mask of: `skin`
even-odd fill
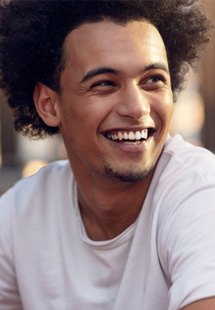
[[[45,122],[51,126],[59,126],[64,140],[70,162],[78,184],[79,192],[79,203],[84,223],[89,236],[95,240],[103,240],[115,237],[135,221],[143,204],[146,195],[158,160],[166,140],[172,115],[173,101],[168,64],[165,47],[160,35],[154,26],[144,21],[134,21],[122,26],[106,20],[98,23],[83,24],[67,36],[64,46],[65,66],[61,75],[61,93],[56,93],[44,85],[38,84],[35,93],[35,100],[38,112]],[[148,128],[153,129],[153,135],[141,143],[125,143],[112,141],[106,137],[107,133],[119,132],[140,131]]]
[[[135,221],[143,205],[154,172],[166,140],[173,111],[173,99],[168,68],[168,62],[163,41],[155,27],[144,21],[140,22],[134,21],[122,26],[109,21],[105,20],[97,23],[83,24],[67,36],[64,47],[65,66],[61,76],[61,92],[57,93],[39,82],[35,88],[34,97],[35,104],[39,114],[46,124],[50,126],[59,126],[64,140],[70,162],[78,184],[80,209],[87,233],[93,240],[103,240],[115,237]],[[148,128],[153,128],[153,134],[147,140],[140,143],[135,142],[125,143],[113,141],[107,138],[107,133],[138,131]],[[195,302],[183,308],[183,310],[204,310],[215,309],[215,297]]]
[[[215,308],[215,298],[206,298],[208,299],[204,299],[193,303],[181,309],[182,310],[214,310]]]

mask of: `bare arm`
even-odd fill
[[[209,298],[198,301],[191,304],[181,309],[182,310],[215,310],[215,297],[211,298]]]

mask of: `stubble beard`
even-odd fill
[[[117,180],[123,182],[139,182],[144,180],[150,173],[153,169],[153,167],[148,167],[143,168],[129,167],[128,168],[123,170],[115,169],[108,164],[106,163],[104,163],[105,175],[109,180]]]

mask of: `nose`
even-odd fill
[[[122,89],[120,95],[119,102],[117,106],[117,111],[118,115],[131,118],[137,120],[138,120],[147,115],[149,115],[150,111],[150,108],[149,99],[142,89],[137,84],[133,83]]]

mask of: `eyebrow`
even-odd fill
[[[116,75],[120,73],[120,71],[112,68],[106,67],[100,67],[88,71],[83,77],[80,82],[81,83],[83,83],[92,78],[99,75],[110,73]],[[145,66],[143,70],[142,71],[143,73],[152,69],[160,69],[168,73],[169,73],[169,70],[166,64],[162,63],[158,62],[160,63],[155,63]]]
[[[145,67],[143,71],[145,72],[148,71],[152,69],[160,69],[166,72],[167,73],[169,73],[169,69],[167,65],[165,63],[157,62],[159,63],[154,63],[149,65]]]
[[[90,79],[94,77],[95,76],[109,73],[114,74],[118,74],[119,72],[120,71],[110,68],[106,67],[102,67],[100,68],[96,68],[91,70],[86,73],[80,82],[81,83],[85,82]]]

